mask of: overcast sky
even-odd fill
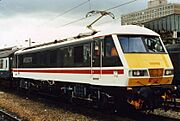
[[[19,45],[27,46],[28,44],[24,41],[30,38],[37,43],[42,43],[55,40],[56,39],[60,39],[66,36],[70,36],[80,31],[82,32],[89,23],[95,19],[94,17],[86,19],[82,21],[64,26],[66,24],[72,21],[85,17],[86,13],[92,10],[105,10],[112,7],[125,3],[133,0],[0,0],[0,48]],[[147,0],[139,0],[135,2],[118,8],[111,11],[115,16],[117,18],[116,23],[119,22],[120,24],[120,16],[127,13],[147,8]],[[116,21],[108,22],[112,20],[110,17],[105,17],[96,24],[99,25],[103,25],[103,23],[110,22],[106,24],[114,23]],[[76,6],[82,3],[82,5],[71,11],[66,14],[62,15],[65,11],[67,11]],[[169,2],[174,3],[180,3],[180,0],[168,0]]]

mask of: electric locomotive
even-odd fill
[[[99,105],[108,105],[111,101],[118,106],[128,103],[135,107],[137,109],[150,108],[154,108],[162,103],[163,97],[167,95],[169,91],[173,88],[171,85],[173,77],[173,67],[171,61],[162,41],[158,34],[146,28],[133,25],[125,25],[123,26],[117,26],[103,29],[97,32],[92,32],[89,36],[81,34],[75,37],[40,46],[32,47],[20,50],[15,53],[14,60],[13,74],[14,80],[21,88],[29,90],[34,89],[38,91],[42,91],[61,95],[70,100],[75,99],[82,99],[95,102]]]

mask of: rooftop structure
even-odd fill
[[[164,4],[166,5],[161,5],[153,7],[150,7],[150,8],[135,12],[130,13],[125,15],[122,15],[121,20],[122,25],[137,24],[141,24],[155,19],[170,15],[175,14],[180,14],[180,4]]]
[[[167,5],[167,0],[149,0],[148,4],[148,8],[151,8],[162,5]]]

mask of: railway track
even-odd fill
[[[47,110],[45,112],[50,109],[50,108],[55,107],[58,112],[58,110],[62,110],[67,113],[63,114],[61,114],[61,112],[55,115],[54,110],[53,113],[49,112],[48,113],[49,115],[50,113],[52,117],[56,117],[59,115],[64,115],[62,116],[68,115],[71,113],[75,113],[76,115],[80,115],[85,117],[89,117],[87,118],[88,120],[86,121],[90,121],[91,119],[97,121],[122,121],[120,120],[129,121],[140,121],[138,120],[145,121],[176,121],[180,120],[180,109],[179,111],[175,110],[179,107],[174,108],[169,107],[171,111],[166,111],[159,109],[157,110],[153,113],[148,113],[150,114],[139,112],[126,114],[125,112],[130,109],[126,109],[124,110],[120,113],[116,113],[110,112],[113,110],[109,109],[110,108],[104,110],[100,109],[94,109],[91,105],[90,107],[85,103],[84,105],[83,103],[79,104],[73,104],[65,102],[59,98],[46,95],[33,95],[31,96],[27,95],[23,95],[19,96],[19,94],[16,94],[20,100],[21,101],[24,99],[26,100],[23,103],[23,109],[25,105],[26,106],[29,106],[28,112],[29,112],[33,104],[36,108],[39,105],[35,105],[37,101],[38,102],[41,104],[45,104],[47,106],[44,108],[39,108],[41,111],[39,111],[40,113],[34,114],[37,115],[37,116],[43,112],[41,112],[43,110]],[[20,120],[16,118],[17,119],[11,118],[13,119],[7,119],[5,113],[3,116],[0,114],[0,121],[20,121]],[[34,111],[31,110],[33,112],[37,112],[37,109],[35,108]],[[22,107],[18,107],[18,110],[21,110]],[[34,103],[29,104],[28,102],[30,101]],[[29,116],[24,119],[27,119],[28,120],[30,115]],[[53,119],[49,117],[49,121]],[[47,115],[48,114],[44,114],[45,118]],[[18,102],[20,103],[18,104],[22,104],[22,102]],[[5,117],[4,119],[2,118],[1,117]],[[22,114],[18,114],[21,115],[22,118]],[[27,104],[25,103],[26,101],[27,103]],[[68,116],[71,117],[71,116],[72,115]]]
[[[115,113],[110,107],[107,109],[99,109],[96,107],[95,107],[88,105],[85,102],[84,105],[81,101],[81,104],[68,104],[70,108],[71,107],[69,111],[75,112],[78,113],[78,114],[82,114],[84,115],[85,112],[89,112],[90,109],[91,114],[89,114],[93,117],[92,115],[94,115],[94,117],[96,117],[96,113],[98,113],[102,115],[105,115],[109,117],[113,117],[112,119],[110,118],[105,120],[106,121],[112,121],[110,120],[116,121],[120,121],[120,118],[122,121],[122,119],[126,121],[126,120],[129,121],[178,121],[180,120],[180,116],[178,116],[180,113],[180,109],[179,104],[180,104],[179,102],[175,102],[177,103],[176,107],[170,106],[167,108],[170,110],[166,111],[162,109],[155,109],[153,112],[149,113],[138,111],[133,112],[125,110],[118,112]],[[40,102],[47,104],[50,106],[55,105],[53,106],[61,108],[64,106],[62,106],[63,104],[67,105],[66,102],[64,102],[59,100],[60,103],[61,101],[61,104],[58,103],[54,100],[47,100],[47,98],[43,97],[40,100]],[[104,120],[104,118],[104,117],[97,117],[101,120]],[[81,105],[82,107],[80,108],[79,106]],[[77,112],[76,111],[78,107],[78,111]],[[51,99],[53,99],[52,97]]]
[[[16,117],[17,116],[12,115],[7,112],[3,110],[0,110],[0,121],[22,121]]]

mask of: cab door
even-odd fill
[[[98,38],[96,38],[92,43],[92,59],[91,63],[92,61],[91,67],[91,71],[93,81],[94,80],[100,80],[102,72],[101,67],[102,69],[102,39]]]

